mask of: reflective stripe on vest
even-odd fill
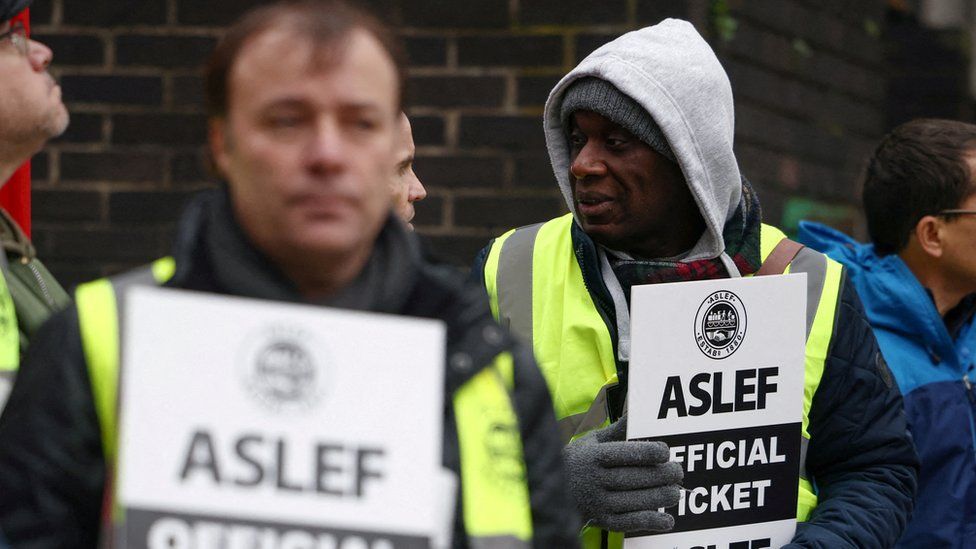
[[[457,425],[461,467],[461,499],[469,545],[476,549],[526,549],[532,546],[532,518],[520,429],[511,398],[514,381],[514,365],[510,353],[501,353],[494,361],[461,387],[453,397]],[[113,472],[117,456],[117,426],[121,330],[118,320],[119,312],[124,309],[125,290],[135,285],[160,285],[171,277],[176,266],[171,258],[164,258],[147,267],[114,277],[79,285],[75,295],[82,343],[101,432],[106,463]],[[113,516],[118,520],[121,510],[113,502]]]
[[[568,214],[545,223],[511,231],[496,239],[486,259],[485,282],[492,310],[499,322],[524,337],[530,334],[536,356],[553,396],[557,417],[566,442],[608,422],[605,394],[606,388],[617,383],[616,366],[610,333],[586,288],[573,248],[571,229],[574,217]],[[807,272],[807,309],[801,456],[801,474],[797,516],[799,520],[806,520],[816,505],[816,492],[805,471],[805,461],[809,440],[809,410],[821,378],[832,334],[840,291],[842,268],[839,264],[805,247],[792,261],[786,272]],[[764,260],[785,235],[774,227],[763,225],[761,231],[761,256]],[[516,331],[518,326],[531,326],[531,332]]]
[[[525,332],[512,331],[532,342],[536,358],[548,384],[565,443],[575,434],[603,425],[607,420],[605,406],[594,406],[604,387],[617,383],[616,360],[609,332],[583,282],[582,273],[572,249],[570,226],[574,222],[570,214],[541,225],[511,231],[497,238],[486,259],[485,280],[492,312],[503,326],[531,326],[531,340]],[[509,256],[531,258],[531,262],[510,260]],[[533,238],[522,238],[522,230],[535,234]],[[517,280],[523,283],[508,285],[501,282]],[[533,292],[532,287],[545,288],[540,292]],[[516,272],[530,270],[530,276]],[[503,307],[502,303],[514,305]],[[544,314],[535,315],[534,310]]]
[[[74,293],[79,319],[79,328],[101,430],[104,455],[108,464],[115,464],[117,447],[117,402],[120,354],[121,328],[118,322],[118,311],[124,310],[124,289],[136,285],[158,285],[171,278],[175,270],[175,261],[168,256],[156,261],[149,266],[125,273],[111,279],[102,279],[79,285]]]

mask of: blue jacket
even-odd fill
[[[902,392],[909,423],[921,461],[918,492],[914,514],[897,547],[906,548],[976,548],[976,396],[973,355],[976,351],[976,327],[971,317],[952,338],[931,298],[898,255],[877,256],[872,245],[862,244],[831,228],[813,223],[801,222],[799,242],[825,253],[845,265],[865,308],[883,354]]]

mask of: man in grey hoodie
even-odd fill
[[[496,319],[532,343],[552,394],[564,440],[570,486],[588,526],[582,534],[585,547],[618,546],[626,533],[669,530],[674,518],[660,509],[678,502],[681,471],[661,442],[626,441],[623,416],[630,348],[629,296],[632,285],[712,279],[789,272],[807,272],[807,333],[801,463],[797,507],[799,524],[793,547],[888,547],[897,540],[911,511],[917,476],[917,457],[906,429],[901,397],[881,357],[861,305],[840,264],[788,240],[780,230],[762,223],[758,197],[740,173],[733,150],[734,110],[730,81],[709,46],[688,22],[671,20],[624,35],[596,50],[557,84],[546,103],[544,127],[554,172],[571,213],[557,219],[511,231],[493,240],[477,259],[474,273],[482,275]]]

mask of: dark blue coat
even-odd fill
[[[823,225],[802,223],[800,237],[803,243],[822,251],[846,266],[862,300],[884,356],[904,396],[906,412],[921,461],[918,496],[913,517],[897,546],[901,548],[976,548],[976,398],[973,355],[976,351],[976,327],[971,316],[952,336],[926,291],[898,255],[877,256],[872,246],[859,243],[847,236]]]
[[[904,529],[912,513],[918,473],[918,459],[907,426],[901,395],[886,366],[855,290],[845,274],[840,293],[833,334],[821,381],[811,405],[808,428],[811,438],[805,465],[818,491],[819,504],[808,521],[800,524],[789,548],[846,549],[882,549],[892,547]],[[615,314],[612,300],[602,278],[594,244],[575,223],[572,227],[574,248],[586,286],[607,324],[612,337],[616,338]],[[475,260],[471,277],[484,284],[484,263],[489,248],[484,248]],[[618,365],[618,375],[625,381],[628,364],[622,361]]]

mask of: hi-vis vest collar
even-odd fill
[[[492,312],[502,325],[532,342],[536,356],[551,391],[563,438],[567,442],[591,430],[608,424],[607,390],[618,383],[618,375],[627,367],[616,359],[610,323],[614,312],[601,311],[587,285],[597,283],[591,279],[585,280],[575,252],[571,229],[574,222],[571,213],[547,222],[510,231],[495,240],[486,259],[484,278]],[[816,506],[817,498],[814,486],[805,469],[805,458],[810,436],[808,430],[810,408],[822,375],[831,340],[842,280],[842,266],[817,252],[804,247],[796,256],[785,272],[807,272],[807,300],[805,376],[801,450],[801,473],[797,519],[806,520]],[[763,225],[761,232],[761,255],[764,260],[785,235],[773,226]]]
[[[461,507],[469,545],[474,549],[528,549],[532,544],[532,521],[521,433],[512,400],[514,385],[514,362],[511,354],[505,351],[458,389],[453,398],[461,465]],[[163,258],[146,267],[108,279],[98,280],[78,286],[75,296],[82,342],[102,437],[103,449],[109,471],[114,471],[118,454],[117,427],[121,332],[117,314],[122,308],[126,289],[134,285],[160,285],[171,278],[176,270],[173,258]],[[118,521],[122,510],[112,501],[113,517]]]

